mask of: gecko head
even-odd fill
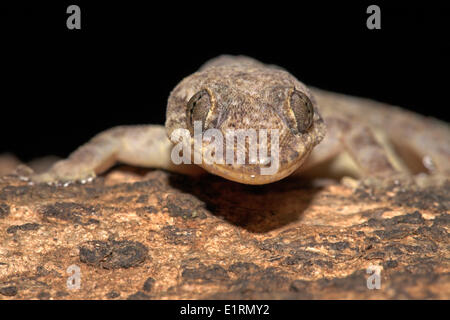
[[[287,72],[282,70],[238,65],[212,67],[194,74],[184,79],[172,92],[169,98],[166,119],[166,127],[169,137],[175,145],[179,140],[184,145],[183,154],[189,149],[192,163],[199,165],[209,172],[237,182],[248,184],[263,184],[273,182],[286,177],[301,166],[315,146],[324,138],[325,126],[319,114],[313,97],[304,85]],[[185,139],[180,139],[180,129],[185,131]]]

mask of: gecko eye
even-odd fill
[[[187,112],[188,121],[191,128],[193,128],[195,121],[202,121],[202,130],[205,126],[206,118],[209,112],[211,106],[211,102],[209,94],[207,90],[203,89],[191,97],[188,103]]]
[[[312,125],[314,112],[313,108],[312,103],[308,97],[303,93],[297,90],[293,90],[290,97],[289,102],[290,107],[295,116],[298,132],[303,133],[307,131],[310,127]]]

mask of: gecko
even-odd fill
[[[307,86],[282,67],[265,64],[247,56],[222,55],[203,64],[198,71],[184,78],[171,92],[167,104],[165,125],[134,125],[114,127],[98,134],[64,159],[54,163],[46,172],[34,173],[30,177],[33,182],[60,183],[85,182],[104,172],[117,163],[123,163],[135,166],[157,168],[179,173],[197,175],[211,173],[239,183],[255,185],[271,183],[289,176],[349,176],[357,178],[376,177],[410,176],[418,173],[437,174],[450,172],[450,128],[447,123],[383,103],[357,97],[352,97]],[[169,138],[178,129],[185,129],[191,134],[186,142],[189,148],[194,146],[194,121],[200,121],[202,130],[214,129],[224,134],[230,130],[244,129],[265,130],[278,130],[278,168],[274,174],[266,175],[261,174],[263,168],[268,166],[267,159],[259,159],[242,163],[205,163],[176,165],[172,159],[172,153],[175,142]],[[251,145],[267,144],[267,140],[260,139],[251,143],[245,142],[240,146],[248,151]],[[201,146],[208,149],[208,141],[201,141]]]

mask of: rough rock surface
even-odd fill
[[[450,299],[450,243],[448,234],[450,225],[450,181],[419,188],[406,188],[393,184],[382,189],[362,185],[355,189],[336,183],[326,183],[321,186],[295,180],[287,180],[264,186],[244,186],[212,176],[194,179],[159,171],[149,171],[120,167],[88,184],[75,184],[67,186],[30,185],[11,174],[0,181],[0,299],[329,299],[429,299]],[[382,288],[369,290],[367,284],[369,266],[379,266]],[[78,266],[81,274],[79,289],[67,285],[74,276]]]

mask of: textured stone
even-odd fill
[[[355,189],[333,182],[318,184],[292,179],[261,186],[242,185],[211,176],[194,179],[161,171],[148,171],[126,167],[120,167],[88,184],[73,184],[66,186],[31,185],[11,176],[0,183],[0,299],[321,299],[450,299],[449,180],[441,177],[423,187],[391,185],[376,188],[362,183]],[[380,266],[381,289],[367,289],[368,266]],[[76,277],[76,270],[80,272],[80,288],[67,286],[69,278]]]

